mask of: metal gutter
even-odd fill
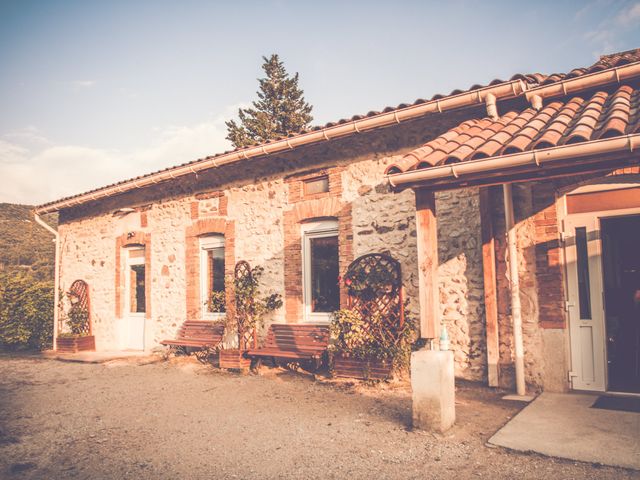
[[[640,62],[635,62],[619,67],[615,67],[597,72],[583,75],[573,78],[563,80],[547,85],[529,88],[525,94],[527,100],[536,107],[542,99],[567,95],[588,89],[609,84],[618,84],[630,79],[640,76]]]
[[[436,181],[451,178],[457,181],[466,175],[482,173],[507,173],[510,168],[534,165],[542,169],[546,165],[557,161],[594,155],[627,151],[632,152],[640,149],[640,133],[618,137],[524,152],[484,159],[474,160],[399,173],[385,176],[392,187],[415,186],[428,186]]]
[[[528,88],[525,82],[519,79],[435,100],[356,120],[260,145],[208,158],[189,164],[176,167],[117,184],[37,207],[36,213],[43,214],[78,205],[90,201],[97,200],[186,175],[195,174],[200,171],[234,163],[251,158],[291,150],[300,146],[323,142],[415,119],[428,114],[439,113],[465,107],[484,104],[488,96],[493,101],[514,98],[523,94]]]

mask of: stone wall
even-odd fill
[[[438,221],[438,238],[440,302],[443,322],[447,327],[455,360],[456,376],[477,380],[486,378],[486,345],[481,231],[479,205],[479,192],[477,188],[470,189],[447,191],[436,194],[436,209]]]
[[[236,261],[246,259],[252,266],[261,265],[265,269],[263,279],[265,290],[278,292],[286,297],[285,278],[285,217],[295,207],[289,197],[295,184],[285,178],[274,176],[245,184],[159,201],[137,208],[135,212],[122,215],[106,213],[63,222],[60,228],[62,236],[62,288],[66,289],[75,278],[85,279],[91,287],[93,316],[98,349],[118,348],[116,309],[116,237],[138,230],[150,235],[151,254],[147,280],[150,284],[151,317],[145,326],[146,348],[150,349],[163,339],[172,337],[187,316],[189,288],[198,288],[198,282],[188,281],[199,267],[186,257],[194,254],[186,246],[187,232],[199,221],[210,218],[234,223],[235,229],[233,248]],[[440,224],[439,237],[441,265],[439,270],[443,320],[447,323],[456,355],[456,372],[460,377],[482,380],[485,370],[481,253],[477,190],[440,193],[437,198]],[[387,251],[402,263],[405,296],[409,302],[407,314],[417,317],[419,309],[417,297],[418,285],[414,195],[411,190],[396,194],[389,192],[383,177],[385,167],[398,159],[392,156],[347,162],[341,168],[329,167],[332,174],[340,175],[341,187],[334,196],[339,205],[348,206],[351,212],[350,225],[341,241],[350,243],[344,254],[350,258],[340,266],[344,269],[350,260],[366,253]],[[271,315],[268,321],[291,321],[284,307]]]

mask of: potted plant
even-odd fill
[[[371,380],[389,379],[395,371],[405,370],[408,366],[412,343],[415,331],[414,322],[409,318],[393,333],[386,330],[380,315],[373,315],[365,319],[361,314],[354,310],[345,309],[334,312],[331,327],[331,343],[329,348],[333,358],[333,363],[332,371],[335,376]]]
[[[95,337],[92,335],[88,309],[80,303],[80,299],[74,292],[68,292],[67,295],[70,305],[69,309],[66,315],[66,319],[65,323],[67,330],[58,334],[57,339],[57,351],[61,353],[76,353],[80,351],[95,351]]]
[[[257,347],[257,329],[261,327],[266,315],[280,308],[283,304],[281,294],[273,293],[263,296],[260,291],[260,279],[264,272],[263,268],[259,266],[251,268],[244,262],[239,262],[247,265],[244,274],[235,274],[233,282],[228,282],[233,285],[233,296],[235,300],[235,315],[232,322],[227,321],[227,328],[237,333],[237,348],[225,349],[220,350],[219,361],[220,368],[243,369],[250,367],[250,360],[245,354],[248,349]]]

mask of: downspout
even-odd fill
[[[515,227],[512,192],[512,184],[503,184],[504,205],[507,236],[507,251],[509,267],[509,279],[511,294],[511,304],[514,344],[515,356],[516,389],[518,395],[523,396],[526,392],[524,369],[524,356],[520,294],[518,267],[518,259],[517,240]]]
[[[515,350],[516,391],[518,395],[523,396],[526,392],[526,388],[524,372],[524,355],[522,325],[522,319],[518,268],[518,256],[513,204],[512,185],[509,183],[503,183],[503,189],[505,220],[507,235],[509,274],[509,281],[511,289],[511,304]],[[489,94],[486,97],[486,106],[488,116],[494,120],[499,119],[495,95]]]
[[[58,304],[59,286],[59,260],[60,254],[59,235],[58,231],[54,229],[40,218],[38,214],[34,212],[34,218],[37,223],[54,235],[55,248],[54,269],[54,308],[53,331],[53,350],[57,351],[57,340],[59,324],[59,308]]]
[[[518,267],[518,256],[513,204],[512,185],[506,182],[503,186],[503,191],[505,215],[505,221],[507,233],[507,237],[509,272],[509,281],[511,289],[511,304],[513,327],[513,332],[515,347],[515,360],[516,386],[517,394],[521,396],[525,395],[526,387],[524,373],[524,356],[522,326],[522,321]],[[494,95],[488,94],[486,98],[487,115],[495,121],[499,118],[496,99]]]

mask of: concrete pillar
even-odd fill
[[[413,428],[439,432],[441,433],[449,429],[455,423],[455,394],[454,371],[454,357],[452,351],[421,350],[412,353],[411,360],[412,405],[413,423]]]

